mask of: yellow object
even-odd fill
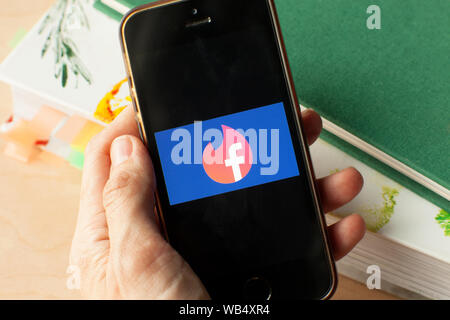
[[[60,140],[70,145],[76,137],[79,132],[83,129],[88,120],[77,115],[73,115],[75,116],[70,117],[62,128],[56,132],[55,137],[55,138]]]
[[[131,102],[131,98],[129,94],[127,83],[127,79],[124,79],[116,85],[114,87],[110,92],[108,92],[98,105],[94,117],[99,120],[108,124],[112,122]]]
[[[87,145],[92,138],[97,134],[101,132],[104,128],[104,127],[91,121],[87,121],[83,128],[77,135],[71,144],[72,149],[73,149],[83,154],[85,150]]]

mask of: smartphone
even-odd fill
[[[173,0],[153,3],[135,8],[123,18],[120,29],[122,48],[139,129],[153,160],[157,183],[157,217],[167,241],[183,256],[202,281],[213,299],[324,299],[330,297],[336,285],[336,274],[307,145],[302,128],[299,108],[273,0]]]

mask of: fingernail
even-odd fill
[[[114,140],[111,147],[111,158],[112,166],[117,166],[129,159],[132,153],[132,149],[133,149],[132,143],[129,137],[125,136],[124,137],[120,137]]]

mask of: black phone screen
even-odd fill
[[[161,205],[169,242],[188,262],[203,282],[213,298],[240,297],[245,280],[255,277],[265,278],[271,285],[273,298],[323,298],[333,287],[333,270],[320,222],[319,209],[315,207],[303,150],[294,111],[295,102],[291,99],[271,16],[268,1],[264,0],[190,0],[138,12],[126,22],[124,29],[125,43],[149,150],[154,163]]]

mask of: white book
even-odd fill
[[[81,0],[77,1],[60,1],[36,24],[22,41],[0,65],[0,79],[10,84],[16,91],[20,91],[22,95],[33,95],[44,104],[54,107],[68,114],[78,114],[88,119],[102,123],[102,119],[94,117],[96,110],[104,99],[116,86],[120,85],[120,90],[110,105],[113,110],[129,104],[129,91],[127,83],[123,81],[126,77],[118,36],[118,23],[114,21],[92,7],[92,1]],[[67,3],[68,7],[59,8],[58,3]],[[45,47],[47,48],[44,56],[41,55]]]
[[[329,215],[327,221],[334,224],[341,217],[354,213],[360,214],[366,222],[368,230],[364,238],[351,253],[337,263],[338,272],[356,280],[365,283],[370,276],[367,272],[368,267],[374,265],[380,267],[381,277],[381,289],[404,298],[450,299],[450,236],[436,218],[442,213],[441,209],[385,176],[372,169],[363,163],[324,141],[319,139],[311,148],[311,152],[315,171],[317,177],[322,177],[350,166],[354,167],[361,172],[365,180],[363,190],[353,201]]]

